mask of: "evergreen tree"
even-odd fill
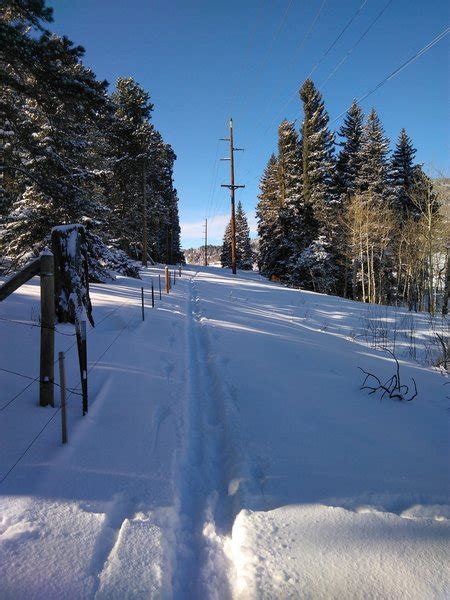
[[[14,199],[10,205],[8,218],[2,236],[2,251],[20,260],[41,248],[53,225],[71,222],[100,221],[103,213],[103,200],[97,193],[97,176],[87,140],[91,131],[97,127],[96,114],[103,110],[106,102],[105,91],[106,84],[97,82],[93,73],[81,64],[82,50],[73,48],[71,42],[66,39],[44,34],[39,41],[39,49],[45,68],[30,85],[27,79],[23,90],[6,85],[4,109],[12,132],[7,145],[5,170],[8,174],[5,187],[10,198]],[[60,90],[54,91],[54,79],[61,82],[67,93],[63,95]],[[7,67],[10,74],[21,67],[17,62]],[[52,78],[53,71],[58,71],[58,77]],[[50,81],[42,80],[45,75]]]
[[[109,132],[109,139],[111,155],[110,162],[113,175],[111,182],[113,187],[109,203],[111,209],[110,228],[113,243],[136,258],[141,258],[143,197],[144,185],[147,198],[149,195],[150,165],[154,165],[154,159],[150,164],[150,160],[157,151],[156,147],[163,142],[155,133],[149,121],[153,108],[148,95],[132,78],[118,78],[116,88],[111,97],[115,111]],[[153,151],[150,158],[150,147]]]
[[[267,277],[279,279],[284,278],[286,271],[286,264],[285,257],[281,251],[284,247],[284,229],[280,218],[281,206],[279,187],[279,176],[278,161],[274,154],[269,160],[260,182],[260,190],[256,212],[258,223],[259,249],[258,258],[258,263],[261,273]]]
[[[346,199],[354,195],[356,188],[356,181],[361,168],[361,148],[364,120],[364,116],[362,110],[354,100],[345,117],[338,134],[342,140],[339,144],[341,148],[336,164],[337,184],[337,191],[340,197]]]
[[[145,186],[148,202],[147,223],[157,222],[152,238],[160,260],[182,261],[179,238],[178,199],[173,184],[173,165],[175,154],[149,122],[152,107],[148,94],[131,79],[120,79],[117,91],[109,98],[106,93],[107,82],[99,82],[92,71],[82,64],[83,48],[74,45],[66,38],[53,35],[43,27],[52,19],[52,13],[43,0],[4,0],[0,17],[0,32],[5,43],[2,49],[2,83],[1,110],[3,146],[0,158],[2,175],[0,205],[0,251],[17,263],[23,262],[31,254],[36,254],[48,240],[52,225],[81,222],[87,227],[91,278],[106,277],[105,267],[129,273],[137,272],[118,247],[138,258],[141,252],[143,192]]]
[[[279,244],[278,251],[279,261],[284,262],[284,271],[282,279],[288,282],[291,278],[291,265],[305,245],[304,234],[305,210],[303,200],[301,179],[302,175],[302,156],[298,135],[293,122],[285,120],[280,125],[278,131],[278,188],[280,209],[279,214],[279,219],[283,234]]]
[[[236,213],[236,252],[237,268],[244,270],[252,270],[253,266],[253,255],[250,238],[250,233],[247,218],[243,209],[241,201],[239,200]]]
[[[363,112],[357,103],[353,100],[338,134],[341,139],[339,143],[341,149],[336,164],[336,193],[339,200],[340,221],[356,191],[356,181],[361,169],[361,148],[364,120]],[[354,297],[350,276],[350,267],[347,248],[350,242],[348,229],[341,227],[336,232],[334,246],[338,271],[338,285],[337,290],[345,297],[349,296]]]
[[[359,174],[356,179],[356,184],[358,191],[372,193],[388,202],[391,200],[391,191],[389,183],[389,163],[388,159],[389,149],[389,139],[385,136],[384,131],[376,110],[372,108],[365,125],[363,131],[359,155],[360,166],[359,170]]]
[[[236,211],[235,218],[236,258],[236,265],[237,269],[246,270],[252,270],[253,266],[253,255],[250,238],[248,222],[241,203],[239,200]],[[232,254],[231,250],[232,244],[232,237],[231,218],[226,227],[224,235],[220,259],[222,267],[227,268],[232,268]]]
[[[416,152],[411,140],[404,129],[402,129],[392,156],[391,167],[391,184],[393,188],[394,202],[395,207],[401,214],[403,218],[408,214],[415,214],[417,211],[412,202],[411,195],[413,189],[415,174],[415,170],[414,159]]]
[[[231,254],[232,238],[231,219],[227,225],[225,229],[222,246],[220,257],[220,260],[222,268],[232,268],[232,258]]]
[[[301,129],[302,135],[302,170],[303,196],[305,208],[304,226],[304,257],[300,255],[293,268],[296,283],[301,282],[308,287],[319,287],[324,291],[330,291],[332,287],[333,275],[335,271],[332,251],[337,225],[336,213],[338,208],[333,179],[334,165],[334,138],[328,127],[329,118],[324,106],[321,94],[316,89],[312,81],[307,79],[300,90],[300,97],[303,102],[304,118]],[[318,245],[328,254],[329,259],[326,264],[326,274],[322,269],[323,279],[321,283],[312,281],[311,277],[314,270],[310,268],[305,270],[305,256],[310,263],[310,257],[316,256],[321,259],[315,250]]]

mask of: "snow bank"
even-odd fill
[[[87,417],[81,417],[81,398],[69,394],[69,445],[61,447],[58,410],[38,407],[38,382],[0,370],[0,478],[5,478],[0,488],[1,598],[53,599],[60,598],[299,598],[445,598],[450,590],[449,493],[448,376],[429,366],[433,333],[427,314],[414,315],[413,329],[407,312],[392,308],[372,307],[334,297],[283,288],[249,272],[233,278],[226,270],[187,267],[170,292],[150,310],[150,277],[158,290],[158,266],[143,271],[143,283],[123,276],[108,284],[94,284],[91,290],[96,327],[88,332],[90,408]],[[38,281],[32,281],[0,305],[0,368],[33,376],[39,373]],[[360,390],[359,366],[387,379],[396,364],[375,346],[382,341],[396,347],[405,381],[415,378],[420,394],[410,403],[379,399]],[[58,325],[57,350],[65,350],[68,387],[75,389],[79,381],[72,326]],[[140,285],[146,287],[146,321],[140,319]]]

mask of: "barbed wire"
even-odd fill
[[[19,463],[47,427],[59,412],[62,406],[59,406],[50,418],[32,440],[14,463],[0,480],[0,485]],[[0,368],[0,370],[23,378],[31,380],[29,384],[4,405],[0,408],[0,412],[2,411],[30,387],[34,383],[40,380],[40,376],[33,378],[27,375],[6,369]],[[88,369],[88,374],[94,369],[106,353],[119,338],[135,317],[133,313],[118,333],[96,360]],[[131,303],[133,299],[128,299],[112,310],[99,321],[98,325],[104,321],[115,312],[125,305]],[[66,387],[67,393],[67,399],[72,395],[74,395],[82,397],[82,393],[75,391],[80,388],[81,382],[72,388]],[[76,340],[64,353],[65,354],[76,344]],[[57,383],[53,382],[54,385],[60,388],[62,387]],[[56,359],[55,364],[59,361]]]
[[[54,326],[49,326],[43,325],[39,323],[32,323],[27,321],[23,321],[11,319],[7,319],[0,316],[0,321],[15,324],[31,327],[34,327],[44,329],[49,329],[54,331],[60,335],[71,337],[76,336],[76,333],[69,333],[63,332],[59,330]]]

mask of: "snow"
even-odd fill
[[[370,306],[329,296],[284,288],[248,271],[233,278],[228,270],[188,266],[169,293],[159,300],[158,277],[164,269],[155,265],[142,272],[142,281],[119,276],[113,283],[90,285],[96,326],[88,331],[89,413],[81,417],[81,397],[68,391],[68,445],[61,445],[59,409],[38,407],[38,383],[0,370],[0,480],[7,475],[0,487],[0,598],[237,598],[446,598],[450,589],[449,559],[450,517],[449,493],[448,376],[429,365],[437,356],[428,315],[412,315],[400,309]],[[36,277],[0,304],[0,367],[36,378],[39,371],[38,341],[39,287]],[[413,402],[381,401],[361,390],[360,366],[386,380],[396,369],[391,357],[373,346],[381,342],[398,353],[404,382],[416,379],[419,393]],[[65,350],[67,387],[79,393],[79,375],[73,326],[58,324],[57,350]],[[140,285],[146,288],[146,320],[140,320]],[[155,285],[155,309],[151,309],[151,277]]]

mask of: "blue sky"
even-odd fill
[[[217,140],[226,136],[229,115],[234,119],[236,145],[246,149],[237,155],[237,182],[247,186],[236,193],[247,211],[253,231],[259,178],[271,152],[276,149],[276,127],[283,118],[301,120],[301,107],[296,91],[316,65],[312,78],[321,90],[332,121],[347,108],[354,97],[359,98],[444,30],[449,23],[449,9],[447,0],[392,0],[386,11],[325,86],[321,85],[389,0],[367,0],[355,19],[328,54],[323,55],[365,0],[164,0],[60,0],[47,3],[54,7],[53,31],[65,35],[86,49],[85,63],[113,85],[118,76],[133,76],[150,94],[155,106],[153,122],[177,153],[175,181],[179,194],[183,247],[202,243],[203,220],[208,215],[211,243],[219,242],[228,219],[229,203],[228,191],[219,186],[228,180],[229,163],[216,160],[227,153],[226,144]],[[448,115],[449,97],[448,59],[450,34],[361,104],[366,112],[373,106],[377,108],[388,136],[393,140],[404,126],[417,147],[417,159],[429,169],[450,175],[448,155],[449,123]],[[339,128],[339,119],[332,123],[333,128]]]

